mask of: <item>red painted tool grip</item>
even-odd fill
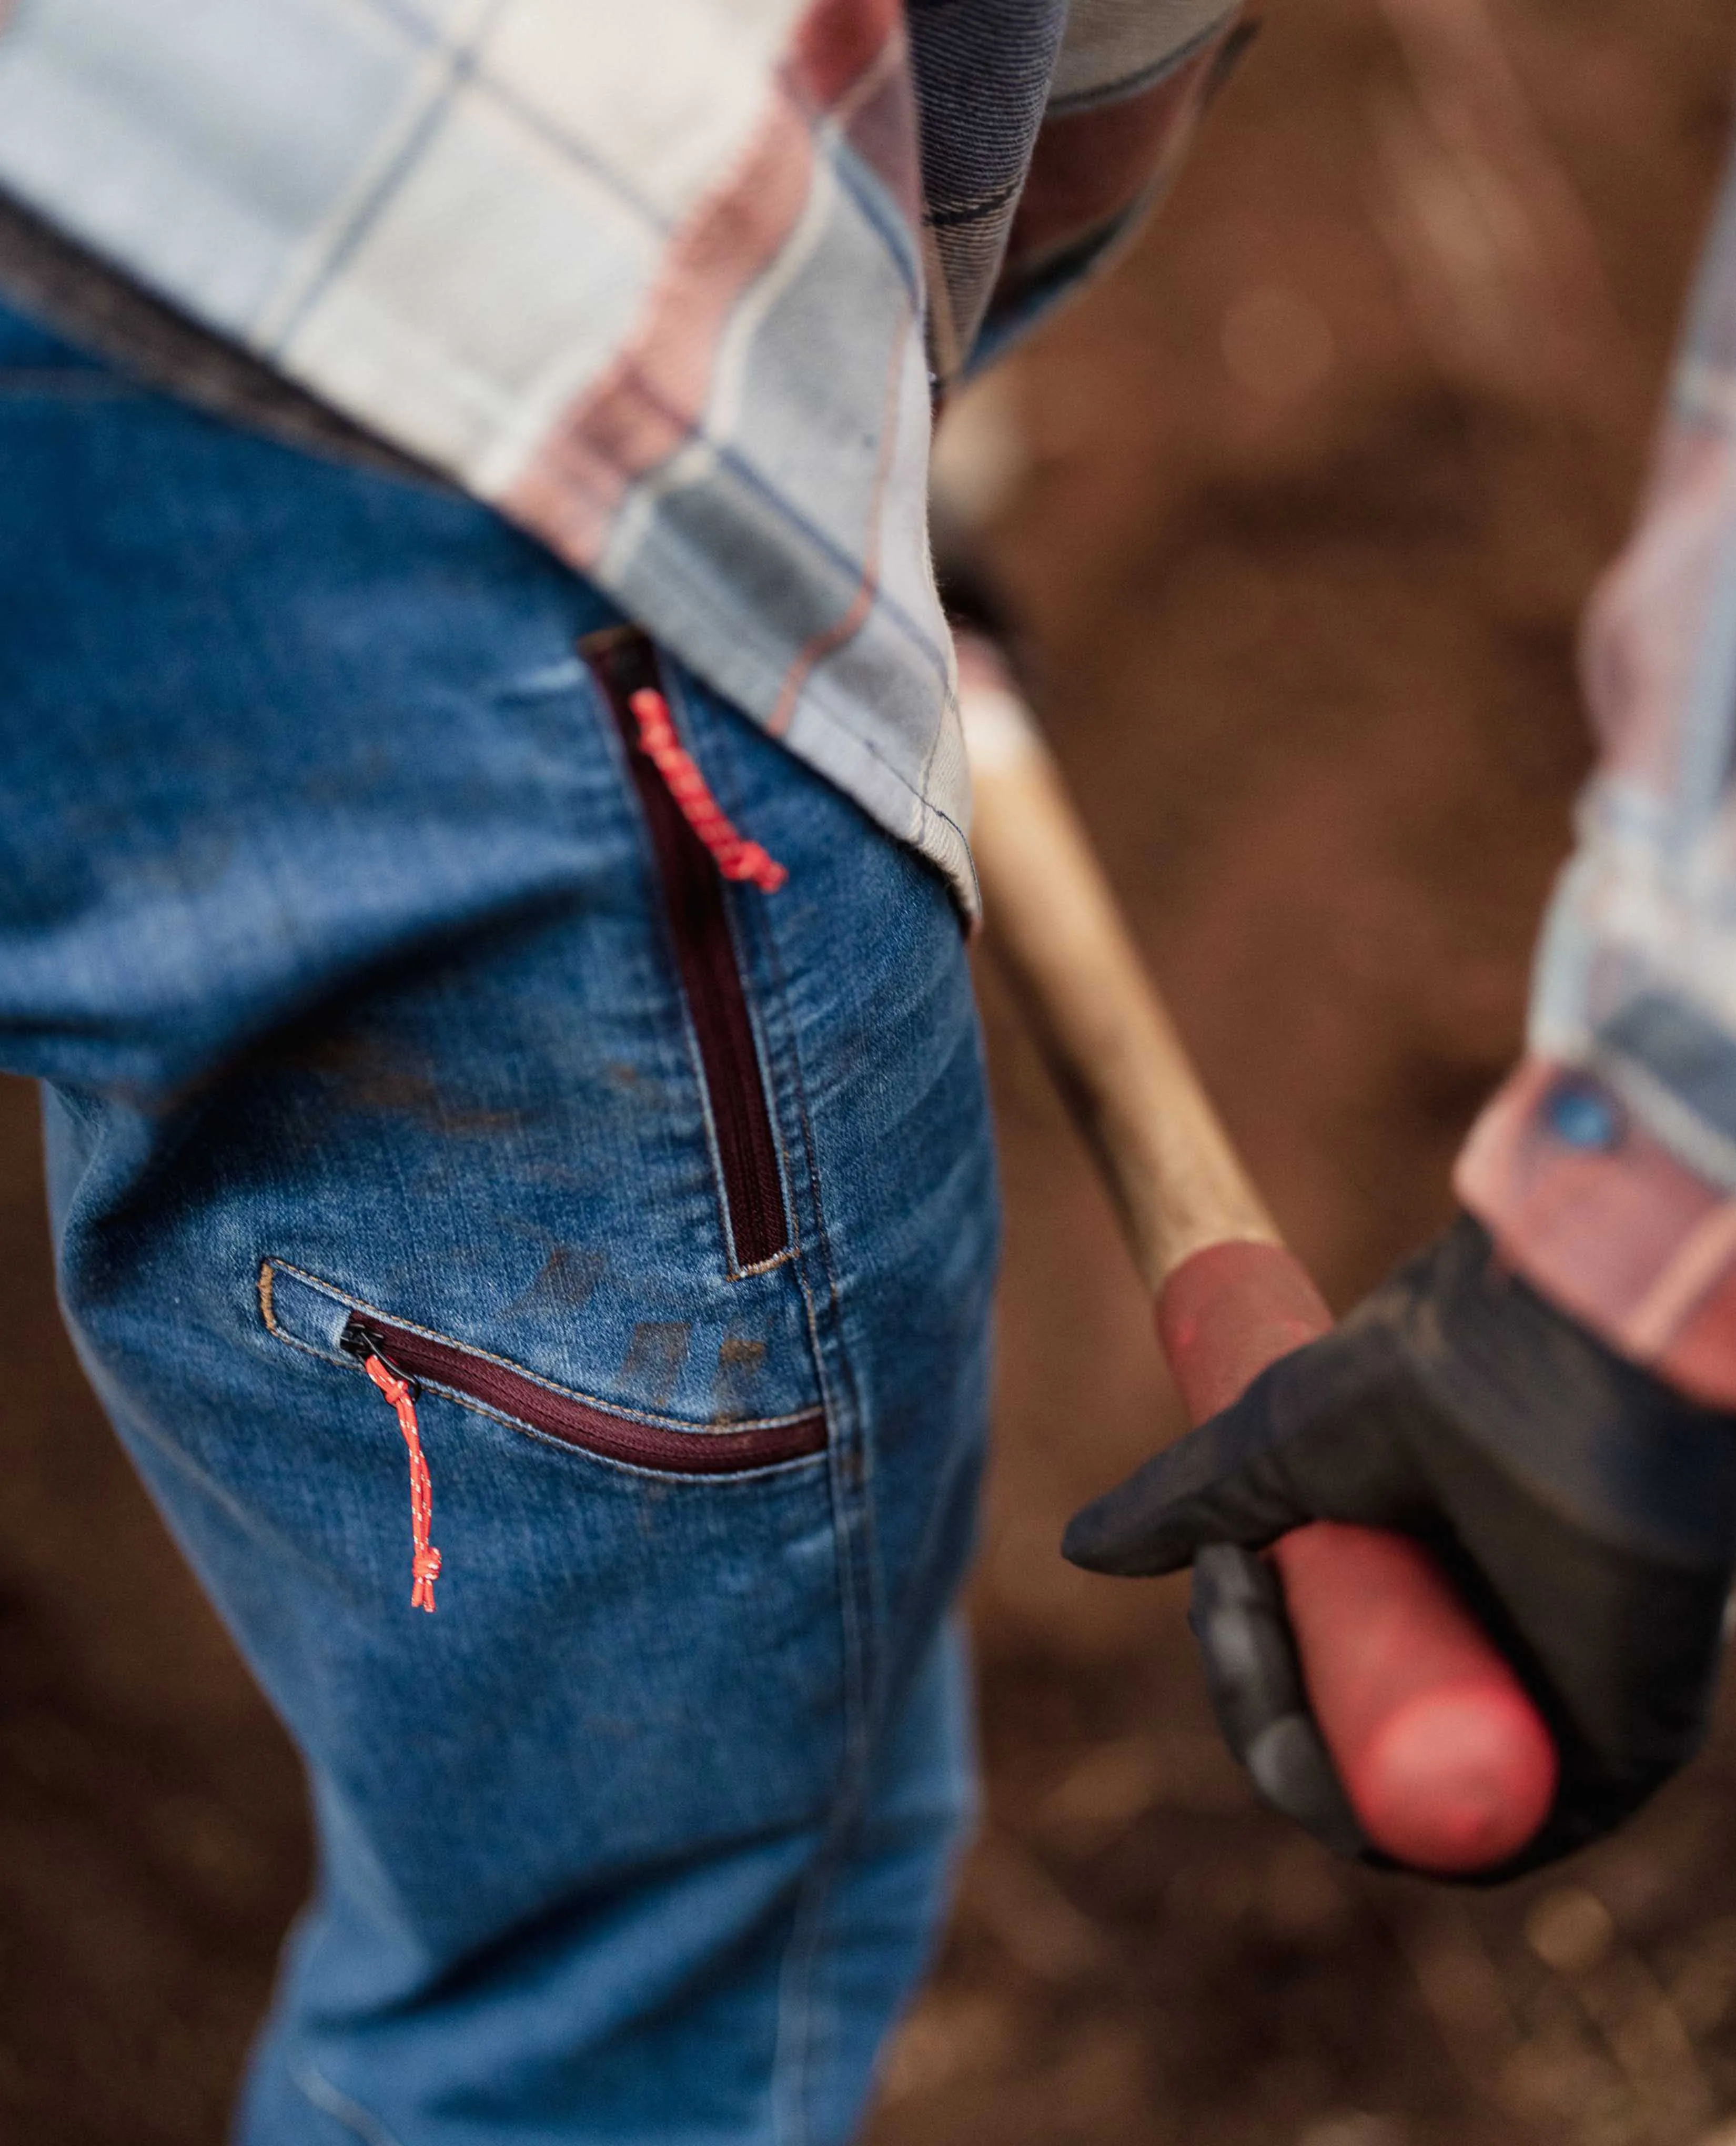
[[[1320,1521],[1290,1533],[1273,1546],[1311,1705],[1354,1811],[1370,1841],[1398,1860],[1423,1870],[1459,1874],[1493,1867],[1518,1852],[1542,1825],[1554,1797],[1558,1761],[1549,1732],[1511,1669],[1459,1604],[1428,1551],[1408,1537],[1362,1527]],[[1197,1424],[1230,1403],[1274,1360],[1329,1329],[1331,1315],[1300,1263],[1275,1245],[1234,1241],[1195,1253],[1169,1276],[1156,1304],[1160,1338],[1191,1420]]]

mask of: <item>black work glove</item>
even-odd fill
[[[1195,1564],[1193,1621],[1221,1728],[1266,1798],[1340,1850],[1367,1852],[1307,1709],[1275,1574],[1251,1552],[1306,1520],[1325,1519],[1397,1529],[1424,1540],[1535,1699],[1557,1741],[1562,1770],[1554,1809],[1537,1840],[1485,1882],[1551,1860],[1618,1825],[1697,1749],[1707,1724],[1736,1549],[1736,1417],[1699,1405],[1606,1348],[1497,1262],[1483,1226],[1464,1216],[1333,1332],[1271,1365],[1236,1402],[1074,1517],[1063,1550],[1074,1563],[1108,1574],[1153,1575]]]

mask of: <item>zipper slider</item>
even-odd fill
[[[394,1379],[404,1386],[411,1400],[420,1396],[419,1381],[399,1366],[368,1330],[352,1317],[346,1326],[339,1340],[339,1349],[365,1368],[369,1357],[377,1360]]]

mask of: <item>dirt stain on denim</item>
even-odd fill
[[[375,1037],[331,1034],[297,1039],[279,1061],[295,1071],[312,1073],[337,1086],[344,1107],[402,1115],[446,1134],[483,1137],[511,1129],[521,1122],[522,1113],[453,1095],[409,1052],[389,1046]]]
[[[506,1306],[509,1314],[545,1310],[570,1311],[581,1309],[590,1300],[607,1266],[607,1255],[602,1251],[558,1245],[550,1251],[533,1280]]]
[[[651,1405],[660,1405],[668,1399],[688,1353],[691,1330],[687,1321],[674,1322],[641,1322],[636,1324],[623,1363],[623,1372],[628,1379],[636,1382]]]
[[[767,1345],[763,1340],[741,1335],[726,1335],[719,1345],[714,1388],[714,1412],[718,1420],[729,1421],[752,1414],[755,1392],[761,1380],[767,1354]]]

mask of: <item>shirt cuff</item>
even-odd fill
[[[1501,1258],[1545,1295],[1622,1354],[1701,1402],[1736,1410],[1736,1200],[1693,1172],[1650,1134],[1608,1085],[1584,1071],[1533,1057],[1523,1062],[1478,1120],[1456,1165],[1454,1186],[1461,1202],[1488,1227]]]

